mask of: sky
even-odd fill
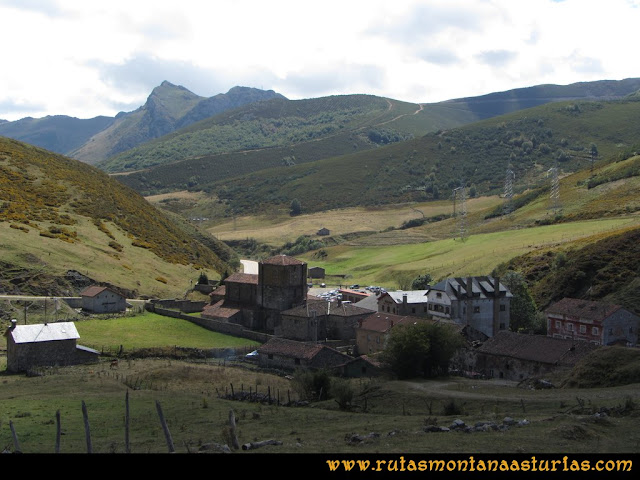
[[[238,86],[273,90],[292,100],[344,94],[371,94],[414,103],[429,103],[543,84],[567,85],[576,82],[640,77],[637,28],[640,23],[640,0],[163,0],[0,0],[0,42],[0,119],[10,121],[56,115],[86,118],[132,111],[144,104],[151,91],[165,80],[208,98]]]

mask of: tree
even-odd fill
[[[431,275],[428,273],[421,275],[417,276],[413,281],[411,285],[411,290],[426,290],[428,286],[430,286],[433,280]]]
[[[519,272],[509,271],[500,280],[511,292],[513,296],[510,305],[510,330],[517,332],[522,331],[539,333],[543,330],[538,313],[536,303],[530,293],[524,277]]]
[[[302,209],[300,201],[296,198],[294,198],[291,203],[290,206],[290,214],[293,216],[298,215],[301,213]]]
[[[463,346],[464,340],[457,330],[450,325],[435,323],[426,321],[403,325],[398,325],[393,328],[386,347],[382,354],[383,359],[388,363],[395,374],[400,378],[410,378],[420,376],[427,378],[447,374],[449,363],[456,350]]]

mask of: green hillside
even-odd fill
[[[339,154],[361,148],[362,141],[350,141],[345,132],[353,132],[366,138],[370,132],[365,128],[393,120],[396,116],[412,114],[419,110],[419,106],[367,95],[346,95],[304,100],[289,100],[281,98],[247,105],[201,121],[99,163],[99,167],[109,172],[131,171],[179,161],[188,158],[240,151],[295,145],[327,138],[336,143]],[[402,140],[419,130],[415,125],[403,131],[396,131],[393,125],[386,125],[373,140],[364,143],[371,148],[380,143]]]
[[[76,270],[101,281],[112,283],[128,290],[148,294],[184,291],[190,276],[197,279],[197,270],[209,271],[212,278],[235,265],[237,261],[231,251],[220,243],[214,251],[212,240],[208,247],[180,228],[138,194],[94,167],[17,141],[0,137],[0,228],[5,266],[26,270],[22,276],[34,278],[40,275],[62,275],[69,270]],[[25,282],[24,287],[38,289],[38,281]],[[4,290],[20,290],[19,285],[4,285]]]
[[[152,172],[143,172],[121,180],[145,194],[152,193],[154,185],[167,191],[189,188],[205,192],[227,206],[228,213],[256,213],[275,208],[287,208],[294,198],[301,202],[303,211],[310,212],[361,205],[377,205],[450,198],[453,189],[464,183],[478,195],[503,194],[507,167],[515,173],[514,192],[518,193],[528,188],[550,186],[549,169],[557,165],[560,176],[592,167],[592,148],[596,150],[595,163],[609,162],[618,158],[625,158],[633,153],[640,138],[640,102],[636,99],[606,102],[557,102],[474,123],[470,125],[356,153],[286,166],[275,167],[231,178],[233,171],[240,173],[251,168],[257,158],[251,155],[245,157],[231,156],[217,167],[215,163],[179,163],[179,169],[165,168],[161,177],[154,177]],[[280,149],[271,159],[271,163],[282,162],[284,151]],[[169,181],[175,170],[175,183]],[[290,157],[298,158],[293,148]],[[186,174],[194,181],[185,182]]]

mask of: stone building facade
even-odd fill
[[[265,368],[274,368],[292,371],[299,368],[312,369],[333,369],[351,360],[351,357],[327,346],[313,343],[307,343],[274,337],[257,349],[258,353],[258,365]]]
[[[497,277],[478,276],[480,277],[454,278],[446,279],[431,287],[427,295],[429,315],[435,318],[444,318],[453,320],[460,325],[468,325],[490,337],[500,331],[509,329],[510,309],[512,294],[500,281]]]
[[[309,300],[303,305],[281,312],[281,323],[276,332],[279,336],[290,339],[305,341],[346,340],[351,340],[355,338],[355,332],[359,321],[370,314],[369,310],[350,304],[344,304],[340,302],[332,302],[322,299]]]
[[[7,341],[7,370],[11,372],[23,372],[35,367],[48,366],[65,366],[98,361],[99,352],[89,348],[77,345],[77,341],[80,337],[73,322],[63,322],[27,325],[17,325],[16,321],[12,320],[11,326],[5,333]]]
[[[307,297],[307,264],[292,257],[284,255],[277,255],[258,262],[258,274],[235,273],[224,280],[224,298],[214,302],[213,296],[211,304],[204,307],[201,317],[243,324],[246,328],[273,334],[279,328],[281,321],[281,312],[304,304]]]

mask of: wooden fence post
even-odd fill
[[[60,453],[60,447],[61,431],[60,410],[56,410],[56,436],[55,449],[55,453]]]
[[[174,453],[175,450],[172,438],[164,417],[160,403],[156,400],[156,406],[157,410],[166,439],[168,448],[170,453]]]
[[[129,435],[130,429],[129,401],[129,390],[127,390],[125,400],[125,453],[131,453],[130,446],[130,439]]]
[[[10,421],[10,427],[12,434],[14,446],[14,452],[17,453],[22,453],[21,449],[15,429],[15,428],[12,421]]]
[[[232,445],[232,447],[236,450],[240,448],[240,447],[237,436],[236,429],[235,415],[232,409],[231,409],[229,413],[229,422]]]
[[[87,447],[87,453],[92,453],[92,444],[91,440],[90,427],[89,425],[87,409],[84,400],[82,402],[82,409],[84,421],[85,430],[85,434]]]

